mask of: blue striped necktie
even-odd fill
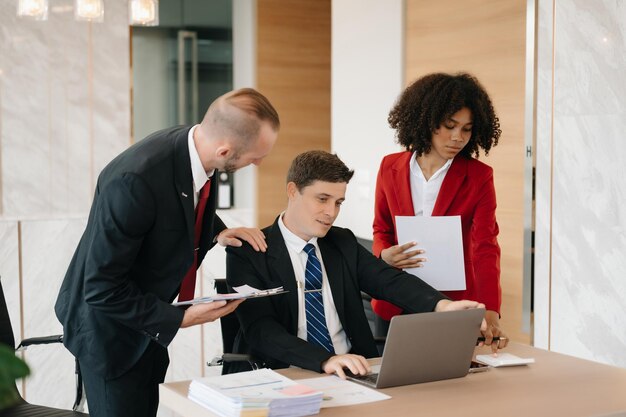
[[[305,273],[305,306],[307,326],[307,342],[321,346],[331,353],[335,353],[326,322],[322,294],[322,277],[321,264],[315,253],[315,246],[309,243],[303,248],[308,256]]]

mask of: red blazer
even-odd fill
[[[433,210],[432,216],[461,215],[466,279],[466,290],[443,292],[449,297],[455,300],[468,299],[484,303],[487,309],[500,312],[501,298],[500,275],[500,249],[497,240],[499,230],[495,215],[496,199],[492,168],[478,160],[458,155],[453,161],[444,179]],[[377,179],[375,201],[375,214],[373,226],[373,252],[378,257],[384,248],[398,244],[395,230],[395,215],[410,216],[415,214],[411,196],[409,163],[413,153],[407,151],[388,155],[382,160]],[[373,311],[388,321],[393,316],[401,313],[401,309],[385,301],[372,300]]]

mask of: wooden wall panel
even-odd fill
[[[281,121],[281,128],[278,140],[270,156],[265,159],[258,170],[258,225],[262,227],[269,225],[286,204],[285,178],[288,167],[295,156],[306,150],[317,149],[330,150],[330,106],[331,0],[257,0],[257,88],[269,98],[278,111]]]
[[[526,0],[448,0],[444,2],[434,2],[427,0],[406,0],[406,84],[425,74],[438,71],[451,72],[465,71],[474,74],[488,90],[500,119],[503,133],[499,145],[492,150],[489,156],[479,158],[494,168],[498,206],[497,215],[500,228],[499,240],[502,250],[502,270],[501,281],[503,289],[502,324],[508,335],[517,341],[529,343],[529,335],[522,332],[521,318],[522,314],[523,209],[524,169],[524,109]]]

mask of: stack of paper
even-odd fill
[[[291,416],[295,417],[319,414],[323,393],[297,383],[269,369],[259,370],[193,380],[190,385],[188,397],[193,401],[224,417],[236,417],[241,416],[250,417],[265,416],[274,417]]]

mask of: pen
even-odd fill
[[[494,341],[507,340],[507,338],[503,336],[502,337],[496,336],[495,336],[491,339]],[[477,338],[477,344],[481,342],[485,342],[485,337],[481,336]]]
[[[299,281],[298,280],[297,285],[299,289],[303,289],[304,294],[309,293],[320,293],[323,291],[321,288],[319,289],[308,290],[304,289],[303,284],[303,283]]]

